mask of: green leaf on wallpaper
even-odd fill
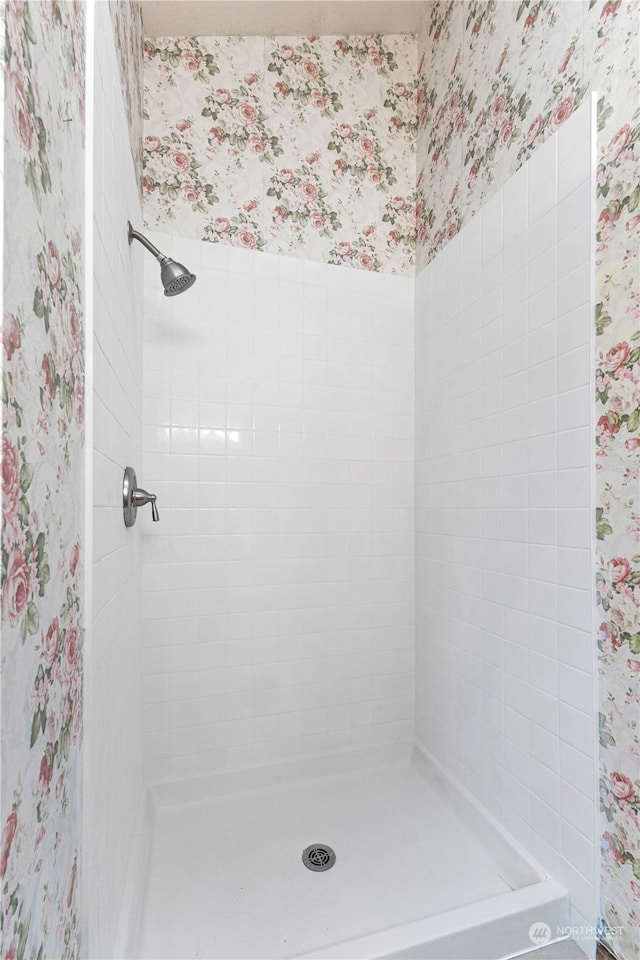
[[[613,532],[611,525],[604,515],[604,509],[601,507],[596,507],[596,529],[597,539],[602,540],[608,535],[612,534]]]
[[[516,17],[516,21],[519,21],[523,13],[527,8],[529,4],[529,0],[522,0],[518,8]]]
[[[629,212],[633,212],[637,208],[640,201],[640,183],[634,190],[629,199],[628,208]]]
[[[43,942],[40,946],[36,959],[37,960],[43,960],[44,950],[44,945]]]
[[[28,605],[25,618],[28,632],[32,635],[36,634],[39,628],[39,615],[38,610],[34,601],[30,601]]]
[[[32,721],[30,741],[30,747],[32,748],[36,742],[40,732],[41,728],[41,714],[38,710],[34,715]]]
[[[611,105],[607,105],[604,96],[598,99],[597,108],[597,127],[598,131],[602,131],[613,112],[613,108]]]
[[[604,310],[602,302],[597,304],[596,303],[595,318],[596,333],[599,337],[612,322],[612,317]]]
[[[640,880],[640,858],[634,858],[632,864],[632,871],[636,879]]]
[[[630,414],[626,423],[627,431],[630,433],[636,432],[640,426],[640,409],[636,409]]]
[[[23,461],[20,472],[20,488],[24,494],[26,493],[31,485],[34,473],[34,469],[30,464],[25,461]]]
[[[640,655],[640,633],[629,636],[629,648],[631,653],[635,655]]]
[[[616,742],[614,738],[607,728],[607,719],[604,713],[599,713],[599,741],[602,747],[616,746]]]
[[[21,921],[18,929],[17,960],[23,960],[27,944],[31,917],[30,912],[25,921]]]
[[[636,340],[640,339],[640,330],[634,332],[629,339],[632,341],[636,341]]]

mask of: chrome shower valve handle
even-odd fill
[[[126,467],[124,472],[123,485],[123,506],[125,526],[130,527],[134,525],[136,521],[138,508],[148,503],[151,503],[152,519],[155,523],[159,521],[159,514],[156,503],[156,496],[137,486],[137,480],[135,472],[132,467]]]

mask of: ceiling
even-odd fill
[[[418,29],[420,17],[426,6],[425,0],[142,0],[145,36],[284,36],[365,34],[374,33],[412,33]]]

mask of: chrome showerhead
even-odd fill
[[[163,284],[165,296],[174,296],[183,292],[195,283],[196,275],[191,273],[188,268],[161,253],[149,240],[131,226],[129,221],[128,226],[128,233],[129,245],[135,239],[142,243],[154,256],[161,265],[161,280]]]

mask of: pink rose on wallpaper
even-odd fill
[[[49,788],[53,772],[53,743],[47,743],[47,749],[41,760],[39,776],[39,782],[41,793],[45,794]],[[47,755],[52,759],[47,760]]]
[[[225,88],[217,88],[214,92],[213,96],[216,102],[222,105],[228,103],[231,99],[231,94],[229,90]]]
[[[302,60],[299,65],[301,71],[304,77],[308,80],[316,80],[319,75],[319,70],[317,64],[310,60]]]
[[[8,816],[3,830],[2,841],[2,848],[0,856],[0,877],[4,877],[6,872],[11,848],[16,831],[18,822],[16,811],[12,811]]]
[[[77,673],[79,651],[78,640],[78,632],[76,627],[71,627],[67,629],[64,642],[63,657],[63,661],[67,678],[72,679]]]
[[[76,877],[77,867],[77,861],[74,860],[74,862],[71,873],[69,889],[67,899],[67,908],[70,908],[73,902],[74,894],[74,890]]]
[[[382,66],[384,61],[378,50],[372,47],[370,47],[367,54],[367,57],[371,65],[377,67]]]
[[[68,304],[65,313],[65,330],[72,355],[76,355],[80,352],[82,345],[82,335],[80,317],[75,303],[72,299]]]
[[[492,108],[492,112],[494,116],[498,116],[504,111],[506,104],[506,96],[503,92],[498,95],[495,101]]]
[[[177,122],[176,127],[179,132],[183,132],[191,127],[191,123],[188,119],[184,119]],[[148,137],[144,139],[149,139]]]
[[[351,243],[344,241],[337,244],[337,251],[340,256],[347,256],[351,251]]]
[[[266,147],[266,143],[260,135],[256,134],[251,134],[248,139],[248,145],[251,151],[257,154],[261,154],[265,152]]]
[[[37,144],[36,133],[28,104],[24,78],[18,70],[9,70],[9,76],[10,96],[14,126],[20,142],[24,150],[30,152],[34,150]]]
[[[632,129],[629,124],[624,124],[614,136],[607,147],[606,152],[608,159],[615,161],[626,148],[630,141],[632,136]]]
[[[640,215],[636,215],[626,222],[625,226],[625,230],[629,231],[635,229],[640,223]]]
[[[196,203],[200,198],[200,192],[193,184],[185,183],[180,188],[180,195],[183,200],[188,203]]]
[[[317,153],[311,153],[306,156],[306,160],[309,165],[313,165],[314,163],[318,162],[319,158],[319,154]]]
[[[558,67],[558,74],[561,74],[565,72],[570,61],[572,57],[575,52],[576,46],[573,42],[567,49],[564,54],[562,59]]]
[[[628,800],[632,799],[635,793],[634,785],[630,779],[621,773],[613,772],[610,778],[612,791],[618,799],[624,800]]]
[[[315,108],[322,110],[326,107],[328,102],[326,97],[318,90],[314,90],[311,94],[311,102]]]
[[[17,511],[20,494],[20,458],[17,449],[7,435],[3,432],[2,443],[2,491],[3,497],[2,510],[5,520],[11,519]]]
[[[33,593],[33,573],[22,552],[19,548],[13,548],[9,553],[6,576],[2,588],[2,597],[4,608],[8,616],[11,626],[16,626]]]
[[[617,417],[610,417],[604,414],[598,419],[597,426],[597,431],[600,437],[605,443],[620,430],[620,425]]]
[[[630,578],[633,572],[631,565],[626,558],[614,558],[611,562],[611,578],[613,583],[617,584],[625,582]]]
[[[571,95],[562,100],[555,110],[552,117],[552,122],[554,126],[559,126],[569,118],[573,112],[574,108],[574,97]]]
[[[365,225],[362,229],[361,233],[365,236],[369,236],[373,233],[375,229],[373,225]]]
[[[60,645],[60,631],[58,618],[54,618],[42,640],[42,648],[47,666],[51,668],[57,657]]]
[[[505,63],[507,58],[508,52],[507,48],[505,47],[501,54],[500,58],[497,65],[495,69],[495,73],[496,75],[500,74]]]
[[[294,177],[293,171],[287,168],[284,168],[280,170],[278,175],[281,182],[285,184],[289,183],[293,181]]]
[[[622,0],[608,0],[604,4],[600,15],[601,21],[615,14],[620,6]]]
[[[246,230],[238,230],[234,235],[233,242],[240,247],[248,249],[255,249],[257,245],[257,240],[254,234]]]
[[[46,270],[48,279],[51,287],[57,288],[60,284],[62,277],[62,273],[60,255],[57,247],[52,241],[47,242],[46,261]]]
[[[359,138],[359,145],[360,149],[365,156],[370,156],[374,154],[375,150],[375,145],[372,139],[368,137],[364,136]]]
[[[240,120],[244,123],[250,125],[254,125],[258,118],[258,114],[256,108],[252,105],[245,101],[245,102],[238,104],[236,109]]]
[[[379,169],[372,165],[367,168],[367,177],[370,182],[374,184],[380,183],[382,179]]]
[[[215,127],[211,127],[209,131],[210,136],[214,138],[218,143],[223,143],[225,138],[225,134],[222,128]]]
[[[2,335],[4,349],[9,360],[11,359],[16,349],[19,349],[21,345],[21,337],[20,328],[16,317],[12,314],[7,312],[4,316],[3,322]]]
[[[73,393],[73,407],[75,423],[79,428],[82,427],[84,420],[84,392],[82,380],[79,377],[76,381]]]
[[[146,150],[151,153],[156,152],[161,148],[161,142],[159,138],[155,136],[149,135],[144,138],[144,145]]]
[[[335,45],[340,52],[344,54],[348,52],[349,48],[346,42],[342,38],[335,41]]]
[[[9,946],[5,955],[4,960],[17,960],[17,950],[15,938],[13,938]]]
[[[398,97],[404,97],[407,93],[407,87],[405,83],[401,82],[394,83],[394,89]]]
[[[291,59],[295,56],[295,52],[294,48],[289,45],[283,45],[279,48],[280,50],[280,54],[283,59],[287,60]]]
[[[247,212],[251,212],[256,209],[257,205],[256,201],[252,200],[248,200],[243,203],[243,209]]]
[[[352,127],[347,124],[340,124],[338,127],[338,131],[340,136],[346,139],[350,137],[352,133]]]
[[[188,170],[190,165],[188,156],[183,152],[179,151],[175,151],[170,154],[170,160],[175,169],[180,172],[184,172]]]
[[[244,82],[248,85],[252,85],[258,82],[258,76],[256,73],[244,74]]]
[[[318,189],[311,181],[304,181],[300,184],[299,189],[300,193],[303,200],[311,202],[317,199],[318,195]]]
[[[501,128],[499,136],[499,140],[500,146],[505,146],[509,141],[511,137],[513,130],[514,126],[512,121],[508,118],[503,124]]]
[[[200,60],[190,52],[186,51],[182,55],[182,59],[184,64],[186,68],[192,71],[198,71],[202,65]]]
[[[640,674],[640,660],[627,659],[627,665],[631,672]]]
[[[453,239],[456,235],[458,231],[458,227],[457,223],[453,222],[448,226],[446,235],[449,240]]]
[[[321,215],[318,211],[313,211],[310,215],[310,221],[313,227],[317,229],[321,229],[325,226],[326,222],[326,218]]]
[[[45,354],[41,364],[41,375],[43,395],[43,404],[46,399],[47,407],[51,408],[56,392],[56,384],[53,360],[50,354]]]
[[[625,441],[625,448],[630,451],[632,451],[640,448],[640,438],[630,438]]]
[[[640,383],[635,382],[630,376],[612,380],[610,386],[608,400],[609,408],[621,417],[625,416],[631,416],[640,405]]]
[[[369,270],[373,270],[374,266],[375,266],[373,258],[367,253],[362,253],[358,259],[361,266],[365,269]]]
[[[629,345],[626,341],[622,341],[610,349],[607,353],[604,359],[605,367],[609,372],[614,372],[626,363],[630,355],[630,349]]]
[[[225,233],[229,231],[230,227],[230,221],[226,218],[216,218],[213,223],[213,226],[216,232],[221,233]]]
[[[367,109],[364,113],[363,115],[366,120],[370,120],[374,118],[376,115],[376,110],[374,109]]]
[[[154,190],[154,185],[153,181],[146,176],[142,178],[142,188],[145,193],[150,193]]]

